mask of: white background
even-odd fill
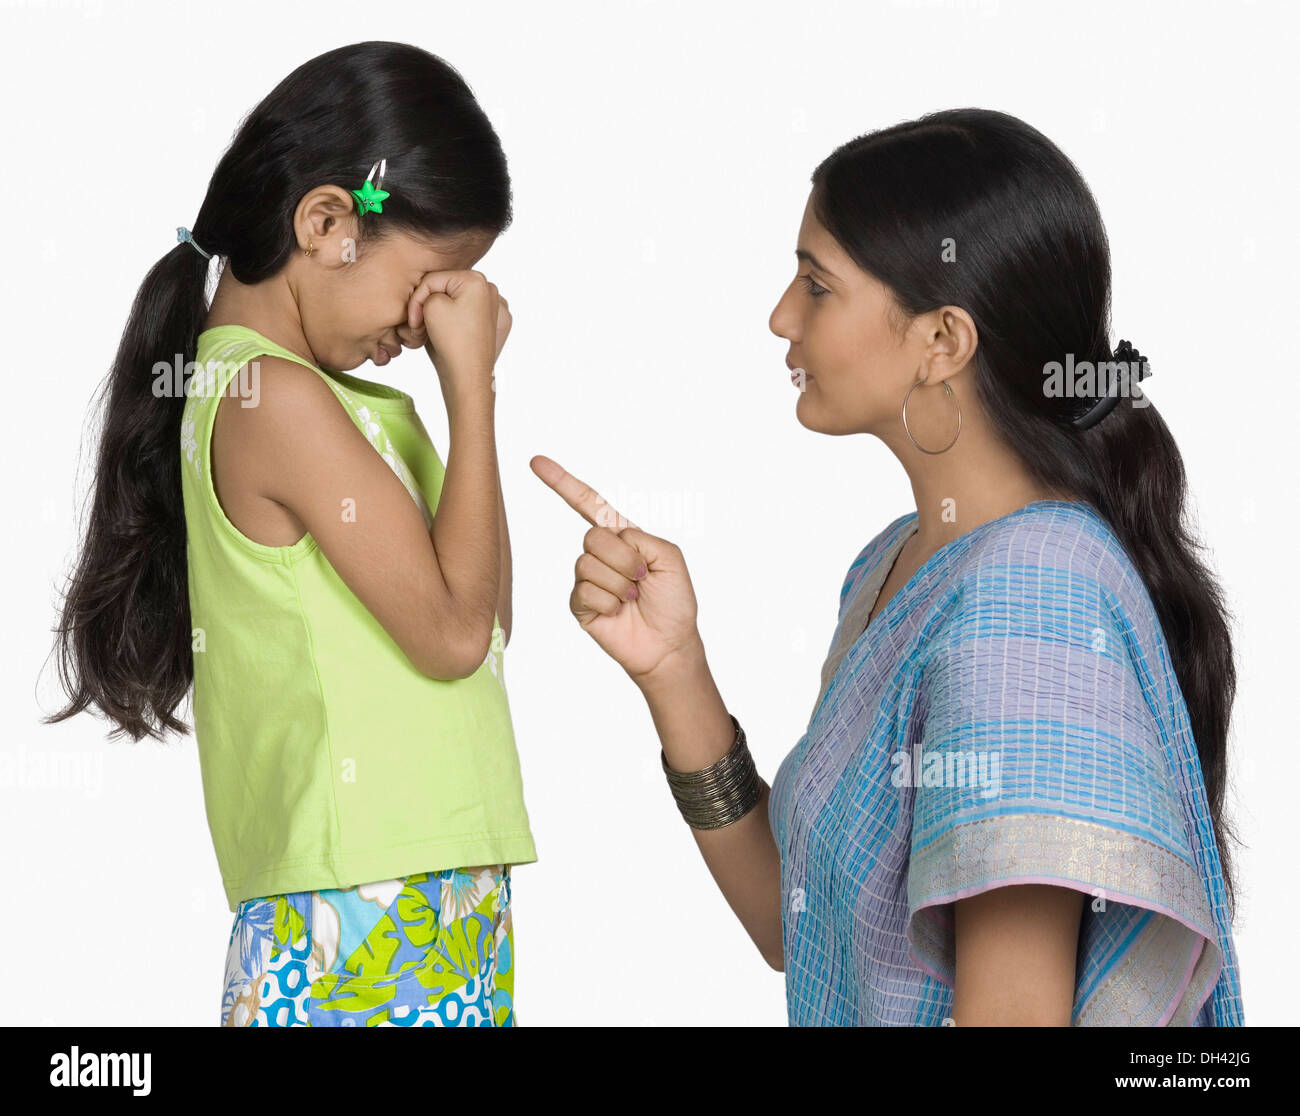
[[[607,3],[18,3],[3,0],[4,368],[6,493],[3,783],[0,787],[0,948],[7,970],[0,1024],[216,1024],[230,921],[206,824],[194,740],[110,743],[93,717],[42,727],[37,716],[57,707],[49,634],[93,460],[86,405],[109,365],[138,282],[196,215],[209,175],[243,115],[290,70],[313,55],[363,37],[408,40],[443,56],[464,74],[502,138],[514,183],[516,221],[479,265],[509,298],[515,325],[498,368],[498,445],[514,550],[515,626],[505,665],[539,862],[517,869],[514,890],[519,1024],[785,1024],[783,977],[767,968],[713,884],[662,778],[651,718],[633,685],[579,628],[566,607],[586,523],[530,472],[528,458],[544,452],[590,483],[638,524],[683,546],[700,600],[700,625],[719,687],[769,782],[809,719],[845,570],[862,545],[913,503],[902,467],[875,439],[816,436],[795,421],[795,391],[767,317],[795,272],[794,245],[813,166],[851,136],[938,108],[973,104],[1013,112],[1045,132],[1077,162],[1097,196],[1113,247],[1115,328],[1154,362],[1149,392],[1182,447],[1200,525],[1236,616],[1241,678],[1232,745],[1244,897],[1237,930],[1247,1023],[1297,1023],[1294,954],[1297,755],[1294,450],[1300,413],[1292,383],[1296,288],[1294,9],[1280,3],[1052,4],[990,0],[837,4]],[[409,390],[445,459],[447,430],[436,375],[421,352],[355,371]]]

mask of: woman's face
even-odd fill
[[[791,373],[798,394],[797,418],[807,428],[830,435],[880,431],[883,424],[899,417],[903,399],[917,372],[916,352],[900,336],[890,315],[895,303],[889,289],[856,266],[812,213],[811,198],[802,217],[796,252],[798,273],[770,316],[770,330],[790,343],[787,364],[804,372],[803,378]]]
[[[313,254],[297,253],[293,261],[295,289],[304,335],[319,365],[328,370],[349,371],[370,360],[381,368],[405,348],[424,345],[424,335],[407,327],[407,309],[411,295],[427,271],[472,269],[496,238],[490,231],[480,230],[430,242],[400,231],[373,236],[358,247],[349,235],[355,231],[355,216],[344,216],[312,240]],[[383,222],[382,213],[366,217],[371,222]]]

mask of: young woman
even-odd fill
[[[1174,439],[1139,387],[1146,363],[1130,346],[1109,344],[1109,248],[1096,205],[1074,165],[1037,130],[1000,112],[947,110],[858,138],[838,148],[816,169],[796,251],[801,270],[771,315],[771,330],[787,341],[801,424],[827,434],[873,433],[892,449],[910,479],[917,509],[885,526],[849,564],[818,700],[806,731],[767,788],[714,684],[695,622],[696,602],[679,548],[627,522],[551,459],[534,457],[533,470],[591,522],[569,604],[579,623],[637,682],[652,711],[672,792],[719,887],[767,962],[785,973],[791,1024],[1241,1025],[1242,1011],[1231,925],[1224,751],[1236,676],[1220,590],[1198,558],[1183,522],[1184,472]],[[1103,365],[1103,377],[1062,375]]]
[[[148,274],[133,306],[108,383],[93,510],[60,627],[61,670],[72,700],[55,721],[95,706],[133,738],[186,729],[173,712],[191,685],[207,815],[233,920],[222,1009],[223,1025],[514,1025],[509,865],[535,861],[500,657],[510,628],[510,554],[495,451],[493,367],[511,324],[506,302],[474,266],[511,219],[509,175],[498,138],[461,76],[443,61],[408,44],[367,42],[331,51],[297,68],[250,113],[216,168],[194,225]],[[445,470],[407,393],[347,374],[367,360],[384,365],[405,347],[426,349],[441,381],[452,445]],[[224,262],[210,308],[204,293],[210,258]]]

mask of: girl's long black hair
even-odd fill
[[[500,234],[513,219],[507,162],[497,135],[461,75],[442,59],[412,45],[373,41],[338,48],[312,59],[291,73],[245,118],[214,172],[192,228],[193,239],[246,285],[279,273],[297,249],[291,216],[303,195],[322,184],[359,189],[375,161],[387,159],[382,215],[363,216],[357,245],[399,230],[432,238],[478,229]],[[111,369],[96,400],[102,419],[91,505],[80,552],[66,587],[55,647],[60,680],[70,702],[44,722],[58,722],[94,706],[115,725],[111,736],[163,737],[165,730],[188,731],[174,713],[194,679],[179,441],[185,395],[154,396],[155,362],[192,362],[206,314],[207,260],[189,244],[179,242],[152,267],[138,290]]]
[[[967,310],[979,331],[975,377],[977,397],[1001,437],[1043,486],[1085,498],[1107,519],[1143,579],[1162,627],[1194,732],[1230,908],[1236,899],[1228,842],[1236,839],[1224,810],[1227,740],[1236,679],[1228,614],[1221,586],[1198,554],[1200,546],[1184,521],[1185,472],[1178,446],[1148,396],[1139,407],[1122,398],[1106,418],[1086,430],[1071,424],[1093,401],[1044,393],[1045,369],[1050,362],[1110,362],[1110,249],[1096,202],[1076,167],[1047,137],[1012,115],[968,108],[940,111],[856,138],[833,151],[813,172],[812,211],[858,266],[891,288],[903,316],[912,317],[951,304]],[[944,245],[955,248],[955,259],[943,260]]]

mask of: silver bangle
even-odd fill
[[[753,809],[761,795],[761,783],[748,748],[744,732],[736,718],[729,714],[735,729],[735,737],[731,749],[715,763],[698,771],[678,772],[669,767],[661,747],[661,764],[682,818],[694,829],[707,830],[722,828],[735,822]]]

